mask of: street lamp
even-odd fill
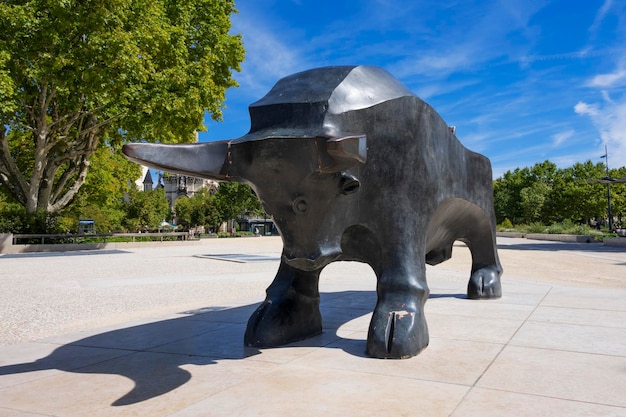
[[[610,185],[614,183],[626,183],[626,176],[620,179],[616,179],[609,177],[608,152],[606,144],[605,147],[605,155],[601,156],[601,158],[606,158],[606,176],[600,179],[596,180],[588,180],[587,182],[590,184],[596,184],[600,183],[603,184],[607,184],[607,204],[608,220],[609,232],[613,232],[613,221],[611,209],[611,200]]]

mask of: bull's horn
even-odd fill
[[[161,144],[141,143],[125,144],[122,149],[123,154],[131,161],[166,172],[222,181],[228,180],[228,173],[229,163],[228,158],[230,141],[213,142],[186,144]]]

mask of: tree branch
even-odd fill
[[[48,83],[44,80],[39,91],[39,95],[35,98],[35,102],[30,111],[32,119],[31,123],[33,130],[35,148],[34,155],[34,161],[29,183],[29,189],[26,195],[26,202],[25,207],[27,213],[32,214],[39,208],[41,199],[39,195],[42,190],[46,192],[51,186],[44,177],[47,168],[48,156],[50,150],[47,145],[50,138],[50,133],[47,123],[48,116],[47,111],[47,106],[50,98],[54,96],[54,93],[48,94]]]
[[[63,173],[59,179],[55,182],[54,187],[50,201],[54,202],[58,200],[66,185],[68,181],[76,172],[79,165],[80,167],[80,161],[70,161],[69,166]]]
[[[4,126],[0,128],[0,180],[9,190],[15,199],[22,204],[26,203],[26,194],[29,187],[24,177],[17,166],[11,154],[8,144],[8,137],[6,134],[6,129]]]
[[[48,212],[55,212],[60,210],[67,206],[78,192],[81,186],[85,183],[87,171],[88,171],[89,163],[85,158],[81,161],[80,170],[78,176],[74,183],[58,200],[53,203],[52,202],[48,204]]]
[[[90,163],[88,159],[94,154],[97,149],[99,138],[96,131],[92,131],[81,140],[76,141],[85,145],[80,150],[74,149],[73,153],[76,157],[69,159],[70,166],[65,170],[59,179],[55,182],[50,201],[52,205],[56,207],[59,202],[64,200],[68,202],[60,208],[62,208],[70,202],[78,191],[79,186],[73,193],[72,190],[76,184],[67,191],[64,192],[67,182],[78,172],[78,178],[80,180],[81,172],[86,171]],[[54,163],[60,167],[61,164],[68,161],[66,154],[62,154],[61,156],[55,159]]]

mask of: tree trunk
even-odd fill
[[[0,181],[17,201],[24,206],[28,215],[33,215],[40,210],[50,213],[59,212],[71,202],[85,182],[89,164],[88,160],[95,152],[99,144],[101,128],[113,121],[116,116],[100,122],[95,114],[81,110],[64,116],[58,116],[58,112],[49,110],[56,107],[54,89],[47,89],[45,82],[38,97],[28,111],[32,124],[29,128],[34,148],[32,169],[28,181],[20,170],[9,145],[10,134],[4,126],[0,131]]]

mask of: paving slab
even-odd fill
[[[0,255],[0,417],[73,416],[403,416],[626,416],[626,251],[595,244],[534,241],[526,239],[498,238],[504,270],[502,299],[481,301],[466,299],[464,293],[472,261],[465,245],[455,245],[451,261],[427,269],[431,294],[425,309],[431,337],[430,345],[419,356],[405,360],[378,360],[365,356],[365,344],[371,312],[376,302],[376,279],[369,266],[352,262],[333,263],[322,272],[320,284],[324,333],[281,348],[263,349],[243,347],[243,334],[248,317],[264,297],[264,291],[276,272],[281,250],[279,238],[213,239],[199,244],[99,252]]]

